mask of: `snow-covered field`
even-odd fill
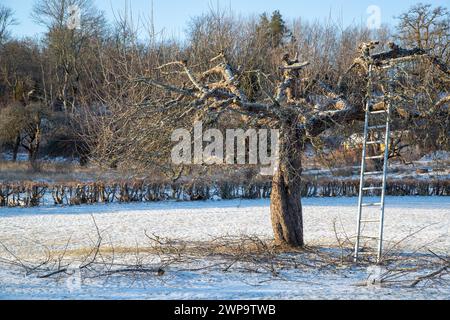
[[[96,232],[93,217],[104,238],[113,248],[127,250],[148,245],[148,239],[144,233],[189,241],[205,241],[222,236],[239,236],[252,235],[269,239],[272,235],[268,200],[185,202],[166,202],[149,204],[103,205],[72,207],[45,207],[30,209],[0,209],[0,242],[11,252],[22,259],[39,261],[45,254],[45,250],[60,251],[66,247],[70,251],[89,248],[95,240]],[[168,270],[163,277],[146,276],[131,279],[127,276],[85,280],[76,290],[64,280],[39,279],[32,276],[25,276],[23,270],[0,264],[0,299],[20,298],[51,299],[83,298],[168,299],[359,299],[373,298],[450,299],[450,287],[407,288],[367,286],[362,287],[355,284],[365,280],[369,275],[365,267],[356,266],[344,269],[299,271],[295,270],[282,271],[281,276],[275,278],[269,274],[260,273],[224,272],[211,270],[197,271]],[[401,240],[401,250],[409,252],[433,250],[437,254],[448,255],[450,251],[450,197],[387,197],[385,237],[388,250]],[[312,198],[304,200],[305,238],[309,246],[336,247],[336,229],[340,237],[354,237],[357,198]],[[0,257],[11,259],[11,254],[0,248]],[[419,233],[407,237],[422,229]]]

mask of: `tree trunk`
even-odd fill
[[[39,124],[38,124],[34,133],[33,134],[32,139],[30,139],[29,147],[28,152],[29,150],[29,159],[31,163],[35,163],[37,159],[40,146],[41,138],[41,129]]]
[[[301,156],[303,148],[302,138],[295,128],[295,124],[290,124],[280,130],[280,143],[279,166],[273,178],[271,198],[271,217],[273,230],[276,244],[294,247],[300,247],[304,246],[303,231],[303,222],[301,200],[301,175],[302,171]]]
[[[20,146],[21,138],[20,140],[20,135],[19,133],[14,143],[13,150],[13,162],[15,162],[17,161],[18,151]]]

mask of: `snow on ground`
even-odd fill
[[[127,248],[144,247],[148,241],[144,233],[185,240],[206,240],[225,235],[254,235],[269,239],[272,235],[269,211],[269,202],[265,200],[234,200],[230,201],[187,202],[169,202],[122,205],[118,204],[71,207],[44,207],[29,209],[0,209],[0,242],[22,258],[35,259],[42,257],[45,246],[53,250],[62,250],[70,237],[69,250],[90,247],[96,234],[92,216],[105,237],[116,248]],[[0,299],[18,298],[57,299],[73,298],[188,299],[266,299],[312,299],[316,298],[339,299],[377,298],[450,299],[450,288],[401,289],[397,288],[357,287],[355,283],[365,280],[368,275],[365,268],[355,266],[351,270],[317,271],[302,272],[285,270],[282,279],[274,279],[270,275],[214,272],[169,272],[162,278],[155,277],[134,279],[123,277],[114,277],[107,280],[86,280],[80,288],[75,290],[64,281],[24,277],[23,271],[17,270],[0,265]],[[402,242],[402,250],[409,251],[431,249],[438,254],[450,254],[450,197],[387,197],[385,239],[388,248],[409,235],[425,227],[422,231]],[[311,198],[304,200],[305,237],[308,245],[332,246],[336,244],[334,222],[340,235],[354,236],[357,198]],[[7,252],[0,250],[0,257],[7,257]]]
[[[91,245],[89,237],[95,238],[96,232],[91,215],[93,215],[98,226],[111,240],[115,247],[133,247],[137,244],[143,246],[147,240],[144,232],[170,238],[196,241],[209,239],[225,235],[237,236],[246,235],[255,235],[269,239],[272,235],[268,200],[235,200],[231,201],[187,202],[169,202],[134,204],[121,204],[65,207],[44,207],[28,209],[16,208],[0,209],[0,241],[28,256],[36,253],[36,246],[23,246],[24,238],[53,248],[61,250],[71,236],[70,250]],[[415,243],[409,243],[409,248],[428,244],[436,250],[444,250],[450,248],[449,230],[450,226],[450,197],[387,197],[385,238],[388,243],[397,241],[424,227],[428,228],[415,236]],[[342,225],[349,236],[355,234],[357,198],[310,198],[303,199],[306,243],[317,245],[329,245],[337,243],[333,227],[334,220],[340,230]],[[378,212],[375,208],[373,214]],[[366,202],[371,202],[369,197]]]
[[[71,163],[75,164],[79,162],[79,159],[75,158],[69,158],[60,156],[56,157],[55,157],[46,156],[39,159],[41,161],[52,163]],[[29,153],[19,152],[17,155],[16,161],[20,162],[24,162],[29,161]],[[8,161],[12,161],[13,159],[13,153],[11,152],[2,152],[4,153],[0,153],[0,160]]]
[[[446,300],[450,299],[450,290],[446,288],[387,288],[376,286],[356,286],[355,284],[368,276],[365,269],[355,268],[351,270],[339,270],[335,272],[319,271],[304,272],[298,271],[288,271],[281,274],[283,278],[275,279],[260,274],[228,272],[178,272],[161,278],[149,277],[139,277],[130,279],[126,277],[109,278],[84,281],[82,287],[74,287],[69,285],[67,280],[58,281],[37,279],[29,277],[25,279],[22,273],[13,274],[0,271],[0,299],[51,299],[55,300],[66,299],[114,299],[189,300],[262,300],[266,299],[277,300],[299,300],[332,299],[336,300],[399,299],[431,299]]]
[[[442,150],[440,151],[433,152],[422,157],[419,161],[420,162],[425,162],[432,163],[436,161],[449,161],[450,159],[450,152]]]
[[[390,160],[387,175],[389,180],[398,180],[408,178],[413,178],[417,180],[422,180],[437,179],[446,180],[450,179],[450,171],[449,167],[450,161],[450,152],[446,151],[436,151],[428,154],[419,159],[408,164],[398,160]],[[360,170],[360,166],[340,166],[332,169],[318,168],[314,165],[313,168],[305,167],[303,174],[307,176],[333,177],[335,179],[347,179],[351,177],[355,179],[359,179]],[[347,175],[342,176],[336,176],[340,172],[347,172]],[[426,169],[423,171],[417,171],[417,169]],[[311,155],[312,158],[315,155]]]

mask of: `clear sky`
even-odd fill
[[[365,22],[368,16],[367,8],[372,5],[378,6],[381,10],[381,22],[387,24],[395,24],[394,18],[414,4],[421,2],[449,7],[450,0],[425,0],[421,1],[407,0],[153,0],[154,19],[156,31],[164,31],[167,36],[183,37],[184,31],[189,20],[193,17],[209,11],[211,7],[216,8],[219,4],[221,8],[230,9],[239,15],[258,15],[264,12],[270,12],[279,9],[286,20],[297,17],[309,20],[326,19],[331,15],[333,19],[342,22],[345,26],[355,23]],[[35,36],[44,31],[42,27],[36,25],[30,18],[32,7],[36,0],[0,0],[1,3],[13,9],[19,24],[12,29],[14,36]],[[108,20],[112,20],[114,16],[113,12],[123,11],[125,4],[125,0],[94,0],[95,5],[106,14]],[[133,17],[149,17],[152,6],[152,0],[127,0],[133,12]]]

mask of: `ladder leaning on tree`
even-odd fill
[[[372,41],[360,45],[361,56],[357,58],[347,72],[359,66],[366,72],[368,79],[364,128],[364,136],[362,153],[357,222],[357,231],[354,255],[355,263],[362,256],[376,256],[377,263],[382,262],[383,252],[383,235],[385,216],[385,202],[390,141],[392,112],[396,110],[393,104],[394,88],[399,66],[421,57],[427,57],[443,72],[448,74],[448,67],[436,58],[429,55],[427,51],[422,49],[403,49],[392,43],[388,44],[390,51],[371,55],[370,51],[377,46],[380,42]],[[368,171],[367,160],[383,160],[383,169]],[[365,194],[370,191],[379,191],[380,200],[375,202],[364,202]],[[378,177],[382,177],[381,186],[366,186],[367,177]],[[368,155],[368,146],[384,146],[383,154]],[[388,90],[381,95],[377,94],[374,82],[382,81],[387,78],[387,84],[380,86]],[[363,235],[365,226],[377,224],[377,235]],[[376,248],[368,251],[364,250],[363,240],[376,241]],[[374,218],[366,210],[374,207],[379,209]],[[385,71],[384,78],[379,75]],[[382,121],[382,123],[371,123],[374,121]],[[371,133],[378,133],[377,136]],[[373,108],[381,105],[382,107]]]
[[[373,65],[370,65],[368,75],[368,93],[365,113],[364,132],[364,139],[363,143],[362,154],[359,195],[358,206],[357,234],[354,257],[356,262],[360,255],[377,255],[377,263],[381,261],[383,246],[384,212],[389,152],[390,138],[391,102],[391,91],[387,95],[379,96],[375,96],[373,82]],[[379,202],[364,202],[364,193],[367,191],[381,191],[381,197]],[[367,171],[367,160],[379,160],[383,160],[383,171]],[[363,239],[374,240],[377,242],[377,251],[363,251],[360,246]],[[362,235],[362,227],[367,224],[378,224],[378,234],[369,236]],[[383,154],[369,156],[367,150],[368,146],[375,145],[384,145],[385,145]],[[375,176],[382,176],[382,186],[366,186],[366,177],[372,177]],[[369,209],[372,207],[379,207],[379,212],[375,218],[368,212],[366,213],[364,209]],[[378,103],[377,99],[383,99],[385,108],[381,110],[374,110],[373,106]],[[379,132],[384,131],[384,137],[380,138],[378,134],[375,140],[370,140],[370,138],[375,136],[369,133]],[[383,124],[373,124],[370,122],[383,120]]]

